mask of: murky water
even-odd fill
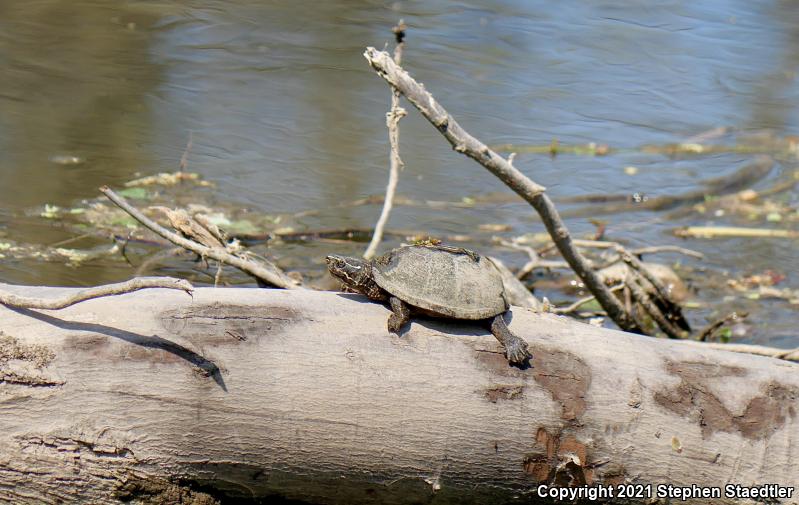
[[[371,227],[379,213],[379,206],[337,207],[340,202],[382,193],[386,182],[387,146],[384,119],[390,92],[362,58],[364,46],[391,43],[390,28],[401,16],[410,27],[403,63],[469,131],[487,142],[546,145],[555,138],[563,144],[600,143],[629,150],[607,156],[519,154],[515,164],[557,197],[596,193],[664,195],[695,190],[702,180],[732,173],[752,160],[751,155],[738,153],[673,158],[631,149],[646,144],[678,143],[721,125],[740,133],[769,131],[778,138],[798,132],[799,6],[798,1],[611,2],[557,3],[526,0],[445,2],[309,1],[103,1],[3,0],[0,9],[0,234],[21,243],[52,244],[74,236],[30,210],[46,204],[65,206],[97,196],[100,184],[118,185],[138,174],[175,171],[192,131],[188,168],[217,185],[212,198],[269,215],[327,208],[292,224],[301,229]],[[705,261],[681,260],[712,272],[753,273],[771,269],[788,275],[779,287],[799,288],[797,241],[738,239],[682,242],[670,233],[674,227],[692,224],[741,224],[722,216],[641,211],[608,215],[607,237],[634,245],[683,244],[706,253]],[[409,107],[409,116],[402,123],[402,154],[406,165],[399,192],[413,199],[458,201],[464,196],[507,191],[490,173],[450,149],[441,137]],[[508,223],[513,230],[496,234],[506,237],[543,230],[530,208],[521,202],[464,209],[399,206],[392,215],[390,228],[421,230],[436,235],[471,233],[481,223]],[[0,270],[2,282],[83,285],[128,278],[134,269],[122,261],[96,261],[74,269],[55,262],[6,260]],[[752,340],[787,345],[795,344],[793,324],[796,307],[783,300],[757,300]],[[287,264],[320,269],[321,255],[330,250],[357,252],[363,245],[316,243],[281,247],[270,252]],[[783,156],[756,188],[767,188],[797,168],[792,158]],[[595,230],[584,216],[567,222],[578,236]],[[507,250],[499,255],[518,268],[526,258]],[[697,298],[725,296],[722,289],[697,294]],[[624,172],[629,165],[639,169],[634,176]]]

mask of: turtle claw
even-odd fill
[[[404,321],[392,314],[388,319],[387,328],[389,332],[395,334],[399,335],[400,330],[403,325]]]
[[[511,332],[505,323],[503,315],[499,314],[491,320],[491,330],[493,334],[505,349],[505,355],[511,365],[516,365],[523,368],[527,366],[527,361],[531,359],[533,355],[529,352],[527,342]]]
[[[505,351],[505,355],[511,365],[521,365],[523,366],[527,364],[528,360],[532,359],[532,356],[528,349],[527,343],[519,339],[514,342],[508,342]]]

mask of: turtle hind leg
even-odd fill
[[[389,300],[393,312],[388,319],[388,331],[399,335],[400,329],[410,320],[410,311],[407,305],[403,301],[396,297],[392,296]]]
[[[528,343],[510,331],[504,319],[504,314],[500,314],[491,319],[491,332],[503,346],[505,349],[505,354],[510,364],[524,366],[532,356],[528,350]]]

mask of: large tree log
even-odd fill
[[[15,503],[117,503],[211,503],[228,498],[257,500],[273,495],[325,503],[499,503],[536,500],[539,484],[660,484],[713,486],[767,484],[797,485],[799,453],[799,365],[768,358],[726,352],[596,328],[561,317],[514,308],[511,328],[529,341],[535,359],[526,371],[509,367],[495,339],[477,325],[417,319],[402,338],[386,334],[387,308],[358,296],[307,291],[200,288],[193,295],[160,289],[89,301],[56,312],[0,308],[0,501]],[[22,295],[45,296],[63,293],[65,289],[1,286]]]

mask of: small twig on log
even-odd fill
[[[799,362],[799,348],[793,349],[782,349],[764,346],[748,344],[728,344],[716,342],[700,342],[688,340],[684,342],[687,345],[694,345],[701,347],[728,351],[733,352],[750,354],[775,358],[790,361]]]
[[[191,251],[205,258],[211,258],[226,263],[271,285],[286,289],[293,289],[298,287],[295,281],[271,263],[266,261],[259,263],[233,255],[220,248],[211,248],[185,238],[161,226],[147,217],[106,186],[102,186],[99,190],[107,196],[110,200],[145,226],[157,234],[173,243]]]
[[[164,277],[139,277],[119,283],[97,286],[81,290],[76,293],[58,298],[40,298],[21,296],[6,292],[0,291],[0,302],[4,305],[19,308],[53,310],[62,309],[90,299],[123,294],[143,289],[154,288],[176,289],[184,291],[191,295],[194,289],[190,282],[186,280]]]
[[[383,232],[393,206],[393,202],[399,178],[399,171],[403,168],[404,164],[399,154],[399,122],[406,115],[406,111],[399,105],[400,91],[392,86],[391,109],[386,115],[386,124],[389,132],[390,152],[390,166],[389,179],[386,190],[386,194],[381,214],[376,224],[373,236],[363,256],[366,259],[371,259],[375,254],[383,236]],[[394,61],[397,65],[401,64],[402,53],[404,46],[404,40],[406,25],[401,19],[397,25],[392,29],[396,39],[396,46],[394,52]]]
[[[590,265],[573,244],[568,230],[548,196],[544,193],[545,188],[531,180],[505,159],[465,131],[454,119],[433,97],[429,92],[393,61],[389,54],[370,47],[365,50],[364,56],[379,75],[405,95],[406,97],[437,130],[448,140],[455,150],[475,160],[497,177],[534,207],[540,216],[553,240],[564,258],[605,310],[611,319],[623,330],[639,333],[643,331],[632,317],[604,284]]]

